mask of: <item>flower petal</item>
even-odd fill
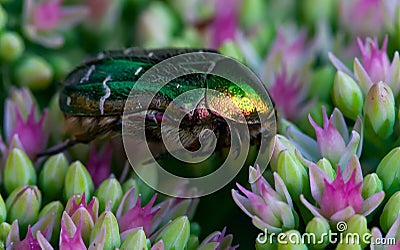
[[[363,206],[361,214],[364,216],[367,216],[377,208],[383,200],[385,195],[384,191],[382,191],[372,195],[363,202]]]
[[[344,151],[342,156],[340,158],[338,165],[341,166],[341,170],[345,172],[345,167],[353,156],[357,157],[357,155],[356,155],[359,148],[360,140],[360,136],[357,132],[353,130],[352,132],[352,136],[350,141],[346,147]],[[347,176],[345,173],[344,176]]]
[[[288,128],[287,126],[286,134],[289,139],[296,147],[301,153],[305,157],[309,160],[314,161],[316,161],[321,158],[321,155],[319,151],[317,142],[314,139],[298,130],[293,126],[289,126]]]
[[[266,228],[268,232],[273,232],[277,233],[282,232],[282,228],[276,227],[273,226],[267,223],[258,217],[256,216],[252,216],[252,221],[254,225],[255,226],[261,230],[264,230]]]
[[[363,141],[364,129],[364,124],[360,116],[358,116],[355,123],[353,127],[353,130],[357,132],[360,136],[360,140],[359,145],[357,149],[357,156],[360,157],[362,152]]]
[[[300,197],[300,199],[303,204],[314,216],[324,218],[324,216],[320,214],[320,209],[319,209],[311,204],[311,203],[306,200],[303,194],[301,194]]]
[[[325,184],[324,180],[332,181],[330,177],[321,169],[314,163],[310,162],[309,165],[309,173],[310,183],[311,193],[315,201],[316,201],[319,205],[322,199],[322,195],[325,188]]]
[[[397,238],[399,241],[400,237],[400,214],[390,228],[386,235],[386,238]]]
[[[354,153],[353,155],[349,160],[346,165],[343,172],[343,178],[345,182],[348,182],[355,171],[355,183],[359,183],[363,181],[363,178],[361,166],[359,161],[356,155]],[[352,132],[356,133],[355,131]]]
[[[349,220],[352,216],[356,214],[356,213],[352,207],[350,206],[346,207],[346,208],[339,211],[332,215],[330,219],[332,222],[336,222],[336,223],[341,221],[345,221]]]
[[[329,52],[328,55],[330,60],[337,70],[341,71],[354,78],[354,76],[350,69],[336,57],[335,57],[333,53]]]
[[[386,75],[385,79],[384,79],[386,83],[388,83],[392,89],[395,96],[399,93],[400,89],[400,64],[399,53],[400,52],[396,51],[391,65],[387,74]]]
[[[346,144],[347,142],[348,144],[349,138],[348,129],[343,115],[339,109],[337,108],[335,108],[331,115],[331,119],[332,123],[334,126],[339,132],[343,138]],[[325,107],[322,108],[325,109]]]
[[[368,74],[361,64],[357,58],[355,58],[354,61],[354,69],[355,75],[359,83],[364,95],[366,96],[373,83]]]
[[[291,197],[287,189],[287,188],[282,179],[277,172],[274,172],[273,175],[274,175],[275,187],[276,192],[283,198],[284,196],[285,200],[284,201],[291,207],[293,208],[293,205]]]

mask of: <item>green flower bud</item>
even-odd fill
[[[81,194],[76,194],[69,199],[65,208],[65,212],[67,212],[73,222],[74,225],[79,225],[79,223],[82,223],[81,234],[83,240],[86,245],[90,244],[90,239],[92,231],[94,227],[95,221],[97,221],[98,216],[99,202],[97,197],[93,197],[90,203],[88,205],[85,198],[86,194],[80,195]],[[67,218],[67,216],[64,217]]]
[[[308,176],[307,172],[305,168],[302,164],[296,157],[296,156],[292,154],[288,151],[285,150],[278,154],[277,167],[277,172],[284,182],[291,196],[294,201],[299,200],[300,194],[304,193],[306,186],[308,182]]]
[[[247,1],[242,1],[242,3],[239,10],[240,11],[240,15],[239,16],[241,20],[240,20],[244,27],[250,27],[250,26],[259,24],[259,22],[265,20],[265,13],[263,10],[267,9],[266,2],[262,0],[245,0]]]
[[[137,185],[136,180],[132,178],[129,178],[123,183],[122,188],[123,192],[125,193],[132,187],[136,187]]]
[[[363,248],[366,247],[366,243],[363,240],[363,236],[368,233],[371,233],[368,229],[367,220],[364,216],[357,214],[350,218],[350,219],[347,223],[347,229],[345,232],[345,242],[349,244],[358,244],[362,246]]]
[[[301,4],[303,17],[308,24],[313,25],[322,21],[327,21],[329,22],[333,17],[334,12],[336,5],[334,0],[306,0]]]
[[[340,71],[338,71],[335,78],[333,89],[333,100],[335,104],[342,112],[345,116],[351,118],[352,120],[356,120],[357,116],[362,113],[363,103],[363,96],[362,92],[360,88],[353,78],[345,73]]]
[[[381,137],[386,138],[392,134],[395,120],[395,103],[393,94],[391,88],[387,84],[382,82],[378,82],[372,86],[369,90],[367,95],[365,99],[364,109],[364,113],[366,118],[366,122],[372,127],[373,131]]]
[[[383,190],[383,184],[381,180],[376,173],[372,173],[367,175],[366,175],[363,180],[362,196],[364,200],[370,197],[370,196]]]
[[[39,190],[36,186],[24,186],[14,190],[6,200],[6,205],[8,213],[7,220],[10,223],[18,219],[19,228],[27,229],[28,225],[33,225],[37,221],[40,207],[41,205],[41,194]]]
[[[0,224],[0,246],[2,241],[3,242],[5,243],[11,227],[11,225],[5,222],[1,223]]]
[[[184,47],[197,47],[201,46],[201,42],[200,41],[202,40],[200,35],[199,34],[195,29],[191,28],[185,28],[182,35],[179,37],[175,38],[169,42],[169,47],[177,47],[175,48]]]
[[[13,148],[8,156],[5,167],[4,172],[4,186],[7,193],[11,193],[15,189],[22,186],[29,185],[35,185],[37,180],[36,172],[31,161],[28,157],[25,152],[17,148]]]
[[[399,215],[400,211],[400,191],[394,193],[387,202],[385,206],[381,215],[380,220],[381,229],[386,233],[387,233],[389,229],[393,224]]]
[[[98,211],[99,203],[97,198],[93,197],[91,202],[88,205],[85,198],[86,194],[82,195],[78,194],[72,196],[68,201],[65,207],[65,212],[69,215],[63,217],[66,219],[70,219],[74,225],[79,225],[81,222],[81,235],[84,242],[87,246],[90,242],[90,239],[94,224],[98,217]]]
[[[125,240],[122,244],[120,250],[126,250],[135,249],[146,250],[148,249],[147,244],[146,236],[144,231],[141,229],[138,230],[133,232],[129,234]]]
[[[337,245],[336,250],[362,250],[363,248],[358,244],[349,244],[342,242]]]
[[[18,84],[22,86],[26,86],[33,90],[41,90],[47,88],[53,79],[53,72],[51,67],[42,57],[36,56],[29,56],[31,57],[24,58],[21,62],[17,67],[15,73]]]
[[[86,193],[86,202],[88,203],[94,191],[94,184],[87,170],[81,162],[75,160],[69,167],[65,177],[64,191],[64,195],[65,201],[75,194],[79,194]]]
[[[65,176],[69,165],[67,160],[63,153],[59,153],[61,154],[54,155],[47,159],[40,173],[39,178],[39,186],[43,192],[45,197],[51,200],[55,199],[61,196],[64,185]]]
[[[7,216],[7,212],[5,204],[3,199],[0,193],[0,223],[4,222],[6,220]]]
[[[328,221],[323,218],[318,217],[314,217],[313,219],[309,221],[306,227],[306,233],[310,236],[309,241],[310,245],[312,245],[314,249],[325,249],[325,247],[329,244],[329,240],[327,236],[328,233],[330,229],[330,225],[329,225]],[[315,239],[311,238],[315,236]]]
[[[281,151],[286,150],[293,154],[295,154],[296,147],[293,144],[293,143],[288,140],[285,136],[278,134],[274,136],[274,140],[275,140],[273,153],[271,157],[270,164],[272,171],[276,171],[277,169],[277,164],[278,156]],[[286,130],[287,127],[286,126],[283,130],[287,131]]]
[[[318,101],[319,100],[323,102],[330,102],[330,101],[332,97],[332,89],[334,81],[335,74],[335,70],[329,65],[330,66],[325,66],[315,69],[312,73],[311,87],[309,89],[309,94],[307,95],[314,97],[318,97]]]
[[[7,13],[1,5],[0,6],[0,31],[3,30],[3,29],[6,25],[8,16]]]
[[[383,188],[385,191],[387,197],[391,196],[395,192],[400,189],[400,164],[399,166],[400,158],[400,146],[390,151],[381,161],[376,169],[376,173],[383,182]]]
[[[316,102],[315,104],[311,106],[309,110],[307,111],[311,116],[314,121],[321,127],[322,127],[323,123],[323,112],[321,112],[322,107],[326,108],[327,115],[328,114],[332,113],[333,109],[331,105],[329,103],[325,102]],[[305,116],[300,117],[299,121],[298,121],[296,126],[301,127],[301,132],[303,133],[310,134],[314,134],[315,130],[312,125],[311,125],[307,115],[303,115]]]
[[[151,250],[164,250],[165,248],[164,249],[164,244],[162,240],[161,240],[157,242],[151,246]],[[149,244],[148,247],[149,248],[150,248]]]
[[[308,249],[306,245],[302,241],[302,237],[298,231],[296,230],[290,230],[286,232],[285,231],[286,237],[284,238],[279,239],[282,240],[279,244],[278,242],[278,250],[304,250]]]
[[[53,245],[57,245],[60,236],[61,224],[61,219],[63,212],[64,208],[61,202],[59,201],[54,201],[49,203],[44,207],[43,207],[39,214],[38,218],[39,220],[49,214],[52,213],[54,214],[54,220],[53,231],[52,236],[50,241]]]
[[[336,171],[333,168],[330,162],[330,161],[325,158],[321,158],[316,164],[319,168],[323,170],[332,180],[335,179],[336,175]]]
[[[65,57],[61,56],[56,56],[58,57],[53,57],[49,59],[50,64],[52,67],[54,74],[54,79],[60,81],[64,79],[67,74],[71,71],[72,67],[70,63]]]
[[[187,245],[187,249],[190,250],[194,250],[198,249],[198,247],[200,243],[199,244],[198,236],[194,235],[190,235]]]
[[[190,233],[190,226],[188,218],[186,216],[182,216],[175,219],[166,226],[160,233],[157,237],[155,241],[163,240],[165,249],[185,249],[186,246],[189,239]]]
[[[238,47],[233,41],[225,41],[221,46],[219,49],[219,51],[223,54],[227,56],[229,56],[243,63],[245,62],[244,56],[243,54]]]
[[[25,48],[23,41],[19,34],[15,32],[6,31],[1,34],[0,35],[0,60],[7,63],[12,62],[19,58],[22,54]]]
[[[48,106],[49,113],[48,111],[51,127],[49,128],[50,132],[50,136],[53,140],[54,141],[62,141],[63,139],[63,129],[64,131],[63,125],[64,119],[64,115],[60,109],[59,104],[59,95],[55,94],[50,101],[50,102]]]
[[[219,243],[215,242],[211,242],[203,246],[201,246],[198,248],[196,249],[199,250],[211,250],[218,249]]]
[[[112,212],[106,210],[106,211],[102,213],[96,222],[95,225],[91,234],[90,241],[94,241],[94,240],[101,231],[101,230],[105,230],[104,240],[104,249],[114,250],[115,248],[119,248],[121,243],[120,241],[120,237],[118,223],[116,218]]]
[[[262,238],[261,240],[257,239],[256,241],[255,248],[257,250],[277,250],[278,248],[278,244],[276,240],[276,237],[272,238],[274,239],[267,238],[267,239]]]
[[[139,32],[138,37],[143,43],[149,46],[163,46],[168,45],[169,41],[177,27],[177,23],[170,8],[162,2],[152,2],[145,11],[140,14],[137,26],[141,27]]]
[[[118,180],[113,177],[108,179],[107,179],[101,183],[97,191],[96,192],[96,196],[99,200],[99,207],[100,211],[104,211],[108,202],[110,201],[110,208],[113,213],[115,213],[122,198],[123,194],[122,188]]]
[[[198,223],[194,222],[191,222],[190,225],[190,233],[191,235],[195,235],[199,236],[201,231],[201,227]],[[192,203],[187,203],[190,204]]]
[[[71,218],[75,225],[78,225],[80,221],[82,223],[82,227],[81,232],[82,239],[87,246],[91,241],[91,237],[95,223],[95,222],[92,217],[88,210],[82,207],[83,208],[79,208],[72,214]]]

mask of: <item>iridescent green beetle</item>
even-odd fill
[[[130,92],[136,81],[149,69],[156,64],[168,58],[185,53],[196,52],[205,52],[218,53],[217,51],[201,49],[164,49],[146,50],[135,48],[131,48],[121,51],[106,51],[88,59],[74,70],[67,76],[60,94],[59,106],[66,118],[67,130],[74,135],[75,139],[67,142],[62,146],[50,151],[60,151],[78,142],[87,143],[98,137],[103,137],[121,131],[122,117],[125,103]],[[214,96],[207,99],[207,105],[220,106],[224,111],[225,117],[206,106],[198,109],[184,119],[180,126],[181,131],[180,135],[182,143],[188,150],[196,150],[199,146],[199,134],[204,128],[211,129],[217,136],[219,146],[230,146],[229,130],[224,118],[235,120],[235,114],[230,110],[229,101],[235,102],[242,112],[249,128],[252,143],[257,143],[261,130],[260,122],[257,113],[270,113],[273,107],[259,98],[254,90],[250,96],[245,94],[235,83],[215,75],[193,74],[176,78],[161,89],[155,97],[148,110],[137,110],[137,112],[146,112],[146,133],[148,141],[161,142],[160,122],[166,119],[163,115],[170,102],[179,95],[187,91],[199,88],[210,88],[222,93],[219,97]],[[151,84],[147,87],[151,90]],[[247,101],[251,98],[252,102]]]

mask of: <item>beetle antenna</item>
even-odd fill
[[[67,139],[63,142],[57,145],[56,145],[49,149],[45,151],[41,152],[36,155],[37,158],[40,158],[45,156],[49,156],[62,152],[78,143],[80,141]]]

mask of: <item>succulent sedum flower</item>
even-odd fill
[[[295,210],[294,211],[292,200],[286,187],[283,181],[277,173],[274,173],[275,187],[275,191],[270,185],[261,175],[259,168],[249,167],[249,182],[252,183],[252,191],[247,190],[239,184],[237,184],[238,188],[245,196],[241,195],[238,191],[232,189],[232,195],[235,202],[250,218],[252,218],[253,225],[263,231],[265,228],[270,232],[281,232],[288,229],[296,228],[298,224],[298,216]]]
[[[389,57],[387,53],[387,43],[388,39],[386,36],[380,50],[377,37],[374,39],[367,37],[364,44],[361,39],[358,39],[358,45],[362,56],[361,61],[355,57],[353,67],[353,73],[338,59],[332,54],[329,55],[331,61],[336,68],[354,79],[360,87],[365,97],[368,93],[370,88],[375,84],[381,81],[387,83],[393,91],[394,96],[397,96],[400,90],[400,71],[399,67],[400,61],[398,52],[395,52],[392,62],[389,61]]]
[[[208,249],[208,247],[215,249],[235,250],[235,249],[239,247],[238,245],[232,246],[233,236],[232,234],[225,235],[226,231],[226,226],[221,232],[219,231],[212,233],[204,239],[198,247],[197,249],[200,250],[204,249]]]
[[[213,1],[215,6],[215,12],[213,18],[209,28],[210,36],[210,44],[212,48],[218,49],[225,42],[229,40],[235,40],[235,37],[238,31],[238,12],[240,5],[240,1],[236,0],[221,0],[219,1]]]
[[[376,209],[383,200],[384,196],[384,192],[382,191],[374,194],[364,200],[361,194],[363,182],[361,168],[358,158],[354,155],[348,162],[343,171],[338,167],[335,179],[333,179],[312,162],[308,162],[310,181],[311,193],[319,208],[313,205],[301,195],[301,201],[310,211],[315,216],[324,218],[332,223],[336,223],[340,221],[346,221],[356,214],[366,216]]]
[[[88,11],[87,8],[81,5],[69,6],[62,6],[63,0],[52,0],[48,1],[40,0],[24,0],[23,5],[23,17],[22,21],[23,25],[23,30],[27,37],[34,42],[46,47],[55,48],[61,47],[64,43],[64,38],[60,31],[68,29],[79,23],[86,15]]]
[[[121,232],[139,227],[142,227],[146,234],[146,235],[150,235],[153,230],[153,219],[160,207],[153,207],[156,197],[156,195],[153,196],[151,200],[142,209],[140,200],[141,200],[140,194],[136,201],[135,206],[130,209],[121,215],[117,214],[119,225]]]
[[[47,114],[46,110],[40,115],[36,101],[28,89],[24,88],[20,89],[16,89],[12,88],[10,94],[5,103],[4,120],[4,133],[6,142],[10,145],[16,134],[18,137],[22,147],[27,155],[32,159],[38,153],[43,151],[46,146],[49,133],[47,127],[48,127]]]
[[[306,32],[301,32],[298,34],[289,29],[287,30],[279,29],[275,40],[267,56],[260,73],[272,98],[275,102],[276,108],[284,118],[293,121],[298,120],[305,111],[310,108],[311,102],[307,102],[307,94],[310,86],[308,71],[312,51],[306,42]]]
[[[111,143],[107,143],[107,144],[103,146],[99,151],[96,145],[94,145],[90,153],[88,161],[85,165],[93,181],[96,188],[105,180],[109,177],[111,173],[112,153],[112,147]]]
[[[341,27],[349,31],[349,33],[358,36],[363,36],[371,34],[376,35],[380,35],[384,29],[384,1],[376,0],[338,0],[339,6],[339,22],[341,25]]]
[[[82,222],[79,223],[78,226],[75,226],[68,214],[64,213],[63,218],[61,222],[61,228],[60,239],[59,244],[60,250],[67,250],[82,249],[86,249],[86,247],[83,241],[81,234]]]
[[[73,222],[77,225],[80,223],[82,224],[81,226],[82,236],[85,243],[88,244],[90,239],[91,234],[95,224],[98,218],[99,204],[97,197],[93,197],[89,204],[87,204],[86,199],[86,194],[84,193],[81,195],[73,195],[69,200],[66,206],[65,211],[70,217]]]
[[[335,108],[329,119],[325,107],[322,107],[323,125],[321,128],[309,114],[309,120],[315,131],[316,135],[316,140],[305,134],[291,124],[287,126],[286,133],[289,140],[295,145],[301,156],[315,162],[319,161],[322,157],[328,159],[333,166],[340,165],[345,166],[350,157],[355,154],[358,156],[361,155],[363,140],[363,124],[361,118],[358,117],[354,125],[350,135],[343,115],[340,110]]]

